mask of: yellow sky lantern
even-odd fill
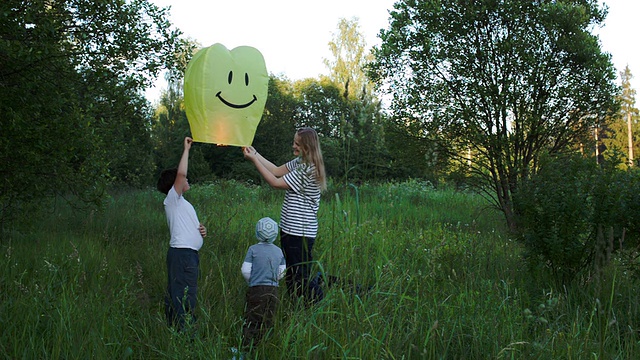
[[[184,102],[193,140],[197,142],[236,146],[250,146],[263,113],[268,91],[268,75],[263,55],[256,49],[249,46],[240,46],[230,50],[221,44],[217,43],[197,52],[187,66],[184,81]]]

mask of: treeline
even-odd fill
[[[319,134],[328,174],[334,181],[343,183],[413,178],[428,178],[435,181],[438,173],[429,164],[426,151],[419,141],[406,133],[399,132],[386,112],[381,101],[373,94],[361,93],[359,98],[348,96],[340,85],[326,77],[293,81],[272,74],[269,83],[269,94],[262,119],[257,129],[253,144],[262,153],[276,163],[283,163],[291,159],[293,136],[297,128],[308,126],[315,128]],[[153,144],[154,164],[157,171],[176,165],[179,159],[179,146],[182,139],[190,134],[189,124],[185,114],[180,86],[173,85],[163,92],[156,111],[155,119],[150,132]],[[192,150],[192,158],[190,162],[190,177],[195,181],[205,181],[220,178],[227,178],[259,182],[259,174],[245,161],[239,148],[218,146],[211,144],[196,144]]]

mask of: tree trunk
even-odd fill
[[[600,160],[599,143],[599,133],[597,125],[594,132],[595,136],[595,155],[597,164],[600,164]]]
[[[632,128],[631,113],[629,112],[627,113],[628,123],[628,138],[629,158],[629,166],[633,166],[634,162],[633,145],[633,137]]]

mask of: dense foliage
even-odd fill
[[[112,0],[88,1],[8,0],[0,3],[0,115],[2,119],[0,131],[0,222],[4,222],[29,200],[43,200],[54,194],[65,195],[74,194],[85,202],[100,201],[107,184],[114,180],[124,183],[137,184],[147,181],[153,171],[151,153],[143,150],[150,148],[148,129],[152,113],[142,94],[162,68],[173,66],[173,55],[182,44],[178,31],[172,30],[166,18],[166,11],[143,0],[120,1]]]
[[[521,237],[527,250],[530,265],[548,267],[560,285],[566,284],[587,273],[605,268],[610,262],[612,255],[626,249],[636,249],[640,243],[640,214],[640,172],[605,168],[598,166],[594,158],[586,158],[579,156],[564,156],[558,157],[544,156],[537,174],[523,184],[514,198],[522,230]]]
[[[591,28],[602,23],[606,13],[596,0],[539,1],[535,0],[480,0],[472,1],[440,0],[401,0],[395,4],[389,28],[381,32],[382,44],[375,51],[376,60],[370,72],[393,97],[392,110],[397,124],[409,133],[430,143],[433,155],[444,154],[467,166],[467,171],[480,179],[486,192],[503,212],[511,228],[516,229],[512,197],[519,185],[535,168],[541,152],[561,152],[583,144],[589,148],[592,128],[613,109],[616,88],[613,82],[615,76],[609,55],[602,51],[596,37],[590,33]]]

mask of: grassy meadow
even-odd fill
[[[281,302],[274,330],[247,358],[270,359],[633,359],[640,354],[640,295],[631,273],[617,264],[572,287],[556,288],[552,279],[542,269],[527,267],[520,244],[506,233],[503,218],[480,197],[470,193],[434,189],[426,183],[411,181],[397,184],[333,187],[323,195],[320,210],[320,231],[314,250],[318,271],[340,277],[341,282],[325,289],[326,299],[309,309],[289,298],[283,281],[280,288]],[[177,333],[165,326],[163,297],[166,284],[165,257],[169,236],[162,204],[163,195],[153,190],[114,193],[102,211],[81,211],[59,201],[51,212],[34,213],[30,221],[4,231],[0,244],[0,359],[232,359],[230,348],[240,346],[246,285],[239,270],[247,249],[254,241],[255,221],[266,215],[278,220],[283,193],[269,188],[226,181],[194,186],[186,195],[210,233],[201,249],[196,338]]]

